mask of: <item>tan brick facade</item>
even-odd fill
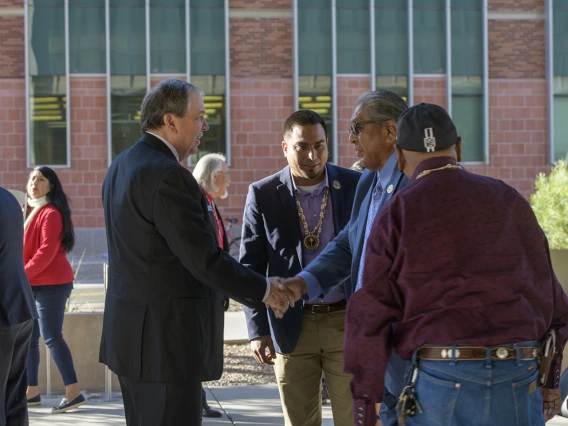
[[[488,9],[491,11],[514,11],[535,12],[540,12],[544,11],[544,0],[488,0]]]
[[[230,8],[241,9],[292,9],[292,0],[230,0],[229,4]]]
[[[423,102],[428,103],[433,103],[442,106],[443,108],[447,108],[447,101],[446,78],[437,76],[433,77],[426,77],[422,76],[414,78],[414,98],[413,100],[415,104]]]
[[[489,78],[545,78],[545,26],[543,20],[489,20]]]

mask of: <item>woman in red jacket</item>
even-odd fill
[[[74,274],[65,254],[74,247],[75,238],[68,199],[55,172],[51,168],[42,166],[34,169],[30,174],[27,186],[27,200],[24,229],[24,260],[26,273],[32,288],[40,320],[35,322],[27,364],[28,388],[28,405],[39,405],[41,401],[38,389],[39,347],[39,338],[40,334],[51,353],[65,384],[66,393],[58,407],[53,407],[51,413],[61,413],[86,403],[85,398],[80,392],[69,347],[63,339],[62,328],[66,303],[73,287]]]

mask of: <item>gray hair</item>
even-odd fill
[[[193,175],[197,182],[202,186],[204,190],[210,193],[214,192],[218,190],[214,183],[214,178],[216,173],[221,170],[226,161],[226,157],[220,153],[210,153],[201,157],[195,166],[193,173]]]
[[[360,97],[357,102],[356,108],[361,108],[365,113],[369,120],[373,120],[382,123],[391,120],[396,123],[403,112],[408,109],[408,106],[404,99],[394,92],[387,90],[376,90],[367,92]]]
[[[199,93],[202,97],[205,93],[198,87],[189,83],[175,79],[168,79],[160,82],[147,93],[142,102],[140,117],[140,124],[141,132],[143,133],[149,130],[156,130],[164,126],[164,115],[170,113],[178,117],[184,117],[190,106],[189,98],[192,92]]]

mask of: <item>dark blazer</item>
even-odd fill
[[[14,196],[5,189],[0,187],[0,329],[7,328],[38,317],[35,303],[31,288],[25,272],[23,258],[23,216],[22,209]]]
[[[349,282],[351,285],[345,287],[347,300],[353,294],[357,281],[364,240],[367,218],[373,190],[376,184],[377,172],[365,170],[358,184],[349,223],[333,241],[329,243],[325,250],[312,262],[304,270],[314,275],[319,280],[320,288],[314,289],[308,288],[310,296],[322,292],[326,295],[333,290],[335,286],[350,278]],[[407,184],[408,178],[395,166],[391,179],[384,189],[384,194],[379,209],[393,196]],[[388,191],[392,184],[392,192]]]
[[[133,380],[186,382],[219,379],[222,369],[222,353],[223,323],[222,309],[218,311],[218,320],[212,321],[213,312],[221,299],[217,290],[246,305],[253,306],[260,304],[266,291],[266,279],[241,265],[218,247],[205,196],[190,172],[177,162],[174,155],[164,143],[150,134],[144,134],[138,142],[118,156],[111,165],[103,184],[103,201],[109,256],[108,284],[99,359],[117,374]]]
[[[292,277],[302,270],[302,230],[296,207],[290,168],[288,166],[279,172],[260,181],[250,185],[244,214],[240,256],[240,262],[259,273],[271,276]],[[277,353],[292,353],[297,343],[302,325],[304,300],[300,300],[288,310],[283,319],[277,321],[272,310],[260,305],[252,309],[245,307],[249,339],[271,334]],[[335,235],[349,222],[355,190],[361,173],[327,164],[326,167],[330,189]],[[333,185],[335,180],[341,185],[339,189]]]

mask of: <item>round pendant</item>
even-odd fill
[[[307,249],[314,250],[319,246],[319,239],[317,236],[313,235],[306,235],[304,239],[304,245]]]

